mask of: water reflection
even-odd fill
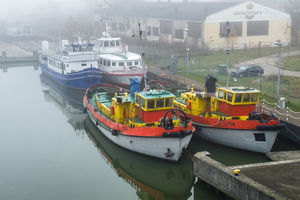
[[[107,139],[94,125],[88,117],[85,121],[85,129],[88,136],[93,142],[98,150],[100,151],[101,155],[107,163],[111,165],[116,173],[124,180],[132,186],[136,191],[137,196],[141,199],[157,199],[161,200],[168,199],[181,199],[179,200],[188,199],[191,195],[191,189],[195,179],[193,174],[192,161],[188,156],[184,156],[179,163],[174,163],[149,157],[126,150],[116,145]]]
[[[68,119],[68,123],[70,123],[76,132],[80,133],[84,133],[83,128],[84,130],[84,120],[87,116],[84,112],[83,114],[83,109],[82,100],[85,92],[84,90],[80,90],[64,87],[63,87],[56,82],[49,78],[49,77],[42,73],[40,76],[40,79],[45,100],[46,101],[53,103],[58,106],[63,113]]]

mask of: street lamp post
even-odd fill
[[[186,32],[187,32],[186,43],[186,75],[189,76],[189,67],[188,69],[189,65],[189,50],[190,52],[188,41],[188,37],[189,29],[187,28],[183,30]]]
[[[228,76],[229,66],[230,61],[229,58],[230,54],[229,43],[230,27],[229,21],[227,21],[226,24],[226,36],[227,40],[226,51],[226,87],[230,86],[229,85],[229,74]]]
[[[282,57],[281,53],[282,55],[282,43],[280,42],[275,42],[272,44],[276,44],[274,45],[279,46],[279,54],[278,69],[278,80],[277,95],[277,101],[281,100],[280,99],[280,72]]]

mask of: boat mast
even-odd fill
[[[108,9],[109,9],[111,5],[109,4],[109,0],[104,0],[104,7],[103,5],[104,11],[105,25],[106,29],[103,35],[105,35],[107,38],[110,37],[110,28],[108,20]]]

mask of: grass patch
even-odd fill
[[[300,57],[298,56],[294,56],[292,57],[284,58],[282,64],[282,68],[287,70],[296,71],[300,71]]]

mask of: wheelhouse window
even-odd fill
[[[166,98],[165,101],[165,107],[172,107],[172,101],[173,103],[172,98]]]
[[[110,41],[110,46],[113,46],[111,47],[115,46],[115,42],[114,41]]]
[[[104,47],[108,47],[109,46],[109,42],[107,41],[104,42]]]
[[[127,66],[132,66],[132,62],[127,62]]]
[[[156,102],[156,108],[160,108],[164,107],[164,99],[157,99]]]
[[[135,65],[139,65],[139,61],[135,61]]]
[[[112,66],[116,66],[116,62],[112,62]]]
[[[82,63],[81,66],[87,66],[87,64],[86,63]]]
[[[142,108],[145,108],[145,99],[141,98],[142,100]]]
[[[116,46],[120,46],[120,42],[118,41],[116,41]]]
[[[110,61],[107,61],[107,66],[110,66]]]
[[[233,97],[233,93],[229,92],[228,92],[227,96],[227,100],[228,102],[232,102]]]
[[[244,94],[243,97],[243,102],[249,102],[250,100],[250,94]]]
[[[103,60],[103,65],[107,66],[106,65],[106,60]]]
[[[102,59],[100,59],[99,63],[102,65],[103,61],[102,63]]]
[[[155,100],[154,99],[152,100],[148,100],[148,109],[152,109],[155,108]]]
[[[124,66],[124,62],[119,62],[119,66]]]
[[[257,93],[254,93],[253,95],[252,93],[251,102],[257,102],[258,98],[258,94]]]
[[[235,101],[237,103],[241,103],[242,101],[242,94],[236,94]]]
[[[218,98],[220,99],[224,99],[224,91],[223,90],[219,90]]]

